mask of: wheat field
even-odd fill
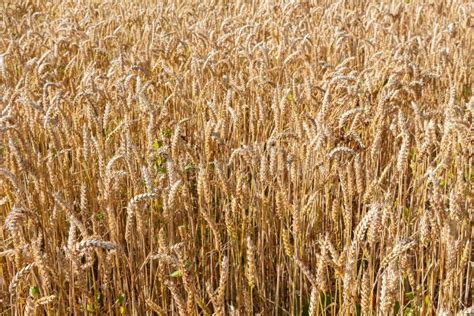
[[[473,81],[474,2],[457,0],[217,1],[85,0],[2,0],[0,10],[0,315],[468,315],[472,310],[472,242],[473,118],[474,114]]]

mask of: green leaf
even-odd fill
[[[401,307],[400,304],[400,303],[401,302],[397,301],[394,306],[394,313],[396,316],[399,312]]]
[[[320,299],[322,303],[322,306],[325,308],[331,304],[332,303],[332,299],[331,295],[330,295],[326,293],[321,293],[320,295]]]
[[[406,316],[415,316],[417,315],[415,309],[411,307],[406,307],[403,312],[403,315]]]
[[[152,146],[153,148],[153,149],[157,150],[161,148],[163,146],[163,142],[157,139],[155,139]]]
[[[37,297],[40,293],[39,288],[35,286],[31,286],[33,287],[30,287],[29,294],[30,292],[30,296],[35,297]]]
[[[408,219],[409,217],[410,211],[408,207],[403,207],[403,215],[405,219]]]
[[[119,294],[119,295],[117,299],[118,302],[122,304],[124,303],[126,299],[126,295],[123,293]]]
[[[181,270],[176,270],[176,271],[170,274],[170,276],[174,278],[178,278],[182,277],[183,273]]]
[[[102,212],[100,212],[96,214],[96,219],[101,222],[105,219],[105,214]]]
[[[430,307],[430,296],[428,295],[426,295],[424,299],[426,306],[429,310]]]
[[[167,173],[167,170],[165,166],[166,160],[166,158],[162,157],[161,157],[155,160],[155,166],[158,173],[165,174]]]
[[[287,98],[290,102],[295,103],[295,98],[293,94],[294,93],[289,93],[287,97]]]
[[[166,138],[171,138],[171,137],[173,134],[173,130],[168,128],[166,130],[165,128],[162,132],[162,135]]]
[[[411,292],[406,292],[405,294],[405,298],[410,301],[413,300],[414,300],[415,296],[413,292],[414,291],[409,291]]]
[[[445,179],[441,179],[439,183],[440,187],[445,188],[447,184],[447,181]]]
[[[447,175],[448,177],[448,179],[453,179],[455,176],[453,172],[451,171],[449,171]]]
[[[185,165],[184,169],[186,172],[190,172],[194,171],[195,168],[193,164],[191,163],[189,163]]]
[[[167,169],[164,167],[157,167],[157,172],[161,174],[165,174],[167,173]]]
[[[86,306],[86,308],[87,312],[94,313],[95,313],[95,306],[94,308],[93,304],[89,304],[89,302]]]
[[[309,314],[309,310],[310,304],[309,303],[305,303],[303,306],[303,308],[301,316],[307,316],[311,315]]]

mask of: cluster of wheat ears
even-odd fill
[[[419,1],[413,0],[262,1],[40,0],[4,0],[0,5],[0,268],[0,311],[7,315],[149,314],[210,315],[451,315],[468,313],[472,300],[472,205],[474,100],[472,93],[474,3],[460,0]]]

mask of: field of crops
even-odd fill
[[[2,0],[0,4],[0,315],[467,315],[472,308],[472,208],[474,99],[472,95],[473,82],[474,3],[460,0],[323,0],[319,1],[125,0]]]

